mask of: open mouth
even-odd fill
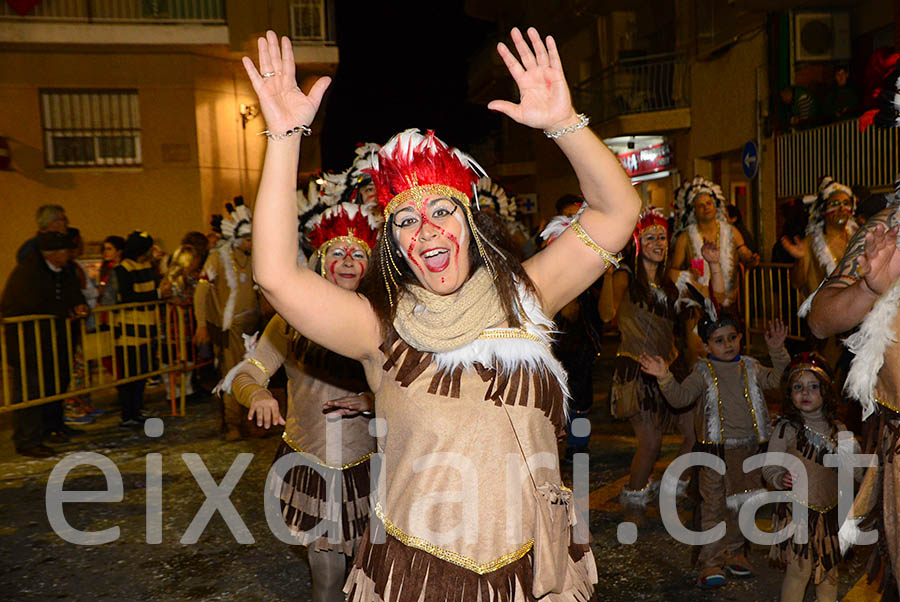
[[[450,254],[448,249],[442,248],[436,248],[434,249],[430,249],[421,254],[425,267],[432,272],[440,272],[448,267],[450,260]]]

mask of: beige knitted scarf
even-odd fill
[[[401,296],[397,304],[394,326],[401,338],[415,349],[427,352],[445,352],[459,348],[477,339],[484,330],[505,322],[506,315],[490,275],[484,268],[479,268],[471,278],[456,292],[448,295],[437,295],[419,286],[414,286]]]

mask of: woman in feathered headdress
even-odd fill
[[[242,362],[230,371],[220,387],[249,409],[249,418],[262,428],[284,425],[283,440],[276,454],[271,483],[280,500],[281,512],[293,537],[303,545],[308,545],[313,600],[320,601],[343,599],[342,588],[348,561],[358,548],[368,521],[370,472],[369,458],[375,449],[375,440],[368,430],[369,416],[345,410],[326,416],[322,411],[322,400],[339,400],[348,404],[360,404],[370,395],[361,364],[331,352],[302,336],[277,314],[270,321],[259,341],[251,345]],[[317,195],[319,212],[301,205],[308,219],[301,225],[304,237],[313,251],[308,264],[326,280],[347,291],[355,291],[368,267],[381,219],[371,212],[372,204],[363,206],[348,202],[331,204],[329,200]],[[284,418],[278,402],[267,388],[270,376],[283,366],[287,372],[289,397]],[[306,465],[283,468],[279,459],[296,452],[307,460]],[[328,448],[328,431],[339,432],[340,454]],[[328,507],[330,491],[340,492],[339,510],[335,513]]]
[[[684,438],[680,453],[690,452],[695,442],[693,427],[693,410],[674,412],[667,403],[655,380],[641,371],[638,359],[642,353],[661,356],[680,380],[687,374],[687,365],[679,353],[675,338],[683,338],[684,332],[679,327],[677,303],[678,292],[667,276],[668,242],[668,223],[657,209],[649,208],[642,215],[635,229],[632,242],[619,269],[604,276],[600,302],[601,317],[605,323],[617,319],[621,337],[610,394],[610,411],[613,418],[630,420],[637,440],[637,447],[631,465],[631,474],[619,497],[627,520],[644,522],[646,507],[660,484],[649,479],[659,452],[663,433],[677,424]],[[685,481],[679,481],[677,494],[684,493]]]
[[[521,102],[494,101],[488,106],[525,125],[544,130],[570,160],[581,184],[587,208],[552,245],[521,264],[504,241],[504,229],[492,215],[477,210],[471,196],[483,172],[470,157],[439,140],[432,132],[403,131],[383,146],[370,168],[385,221],[373,258],[375,265],[363,281],[364,296],[335,288],[296,262],[297,243],[291,205],[301,134],[312,122],[329,79],[319,79],[306,95],[296,87],[291,42],[270,32],[259,42],[261,75],[248,58],[243,59],[269,127],[269,143],[256,207],[254,257],[258,282],[279,313],[305,336],[338,353],[362,361],[376,397],[375,405],[384,433],[378,445],[384,459],[383,490],[369,529],[374,537],[364,537],[345,590],[352,601],[406,601],[444,597],[450,589],[486,599],[525,599],[582,600],[590,598],[598,574],[585,535],[568,530],[543,531],[545,511],[566,522],[572,496],[561,487],[556,442],[565,425],[566,376],[549,350],[552,315],[588,287],[616,259],[614,253],[629,240],[641,203],[616,158],[586,126],[587,118],[574,112],[554,40],[529,29],[527,42],[516,28],[512,32],[518,59],[501,43],[497,49],[518,86]],[[536,454],[545,461],[528,466],[520,458]]]
[[[851,188],[838,182],[828,175],[820,179],[817,193],[809,207],[809,216],[806,229],[806,237],[801,240],[781,240],[782,245],[795,259],[791,274],[791,283],[808,297],[828,275],[834,271],[838,261],[843,255],[849,241],[859,226],[853,218],[855,210],[856,200]]]
[[[758,264],[760,258],[747,247],[740,232],[728,222],[725,210],[726,201],[720,186],[700,176],[696,176],[691,180],[685,182],[676,193],[675,206],[676,213],[675,230],[676,238],[671,263],[670,274],[673,281],[677,281],[682,270],[690,270],[693,274],[693,280],[704,286],[709,286],[710,265],[702,256],[701,249],[704,243],[711,243],[719,249],[721,267],[725,284],[725,298],[715,300],[726,307],[736,302],[738,278],[737,259],[749,267]]]

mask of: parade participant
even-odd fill
[[[705,532],[725,520],[727,529],[725,537],[703,546],[699,555],[700,573],[697,584],[704,589],[713,589],[725,585],[727,571],[733,578],[753,577],[752,566],[743,551],[746,542],[737,522],[738,511],[743,503],[762,489],[761,470],[744,472],[743,461],[765,449],[769,436],[769,414],[762,391],[779,388],[782,373],[790,360],[784,346],[787,330],[780,320],[770,324],[764,336],[774,368],[765,367],[753,358],[740,354],[741,336],[736,319],[710,311],[701,318],[698,331],[707,348],[708,358],[698,361],[686,379],[680,383],[672,376],[663,357],[641,354],[640,361],[643,370],[656,378],[666,399],[675,409],[697,404],[695,430],[697,438],[695,450],[714,454],[724,460],[727,469],[724,475],[707,466],[699,468],[700,524]]]
[[[302,545],[308,545],[312,580],[312,599],[317,602],[345,600],[342,592],[348,559],[352,559],[368,523],[369,459],[375,448],[375,441],[368,431],[369,418],[360,414],[344,417],[339,413],[323,414],[323,402],[335,399],[352,402],[362,395],[370,396],[361,364],[333,353],[306,339],[276,314],[269,323],[257,344],[229,374],[230,391],[241,404],[250,408],[248,418],[266,429],[279,424],[286,426],[275,459],[294,452],[301,453],[320,466],[318,472],[307,466],[295,466],[275,484],[283,515],[292,533]],[[340,203],[315,216],[304,227],[305,237],[315,251],[309,265],[327,280],[348,291],[355,291],[368,267],[380,219],[368,212],[370,208],[351,203]],[[309,532],[323,521],[335,521],[329,517],[327,492],[339,490],[341,512],[336,531],[342,537],[337,541],[329,541],[330,530],[315,538]],[[287,373],[289,394],[285,420],[280,414],[278,402],[267,389],[269,377],[283,365]],[[341,429],[337,458],[325,443],[330,431],[335,428]]]
[[[637,440],[637,447],[632,461],[628,483],[623,488],[619,498],[627,520],[641,524],[646,522],[645,512],[660,483],[650,479],[653,466],[659,454],[663,433],[677,425],[684,438],[678,455],[690,452],[696,439],[693,430],[693,410],[674,412],[665,400],[655,378],[642,372],[638,359],[642,353],[663,357],[670,370],[681,380],[687,375],[687,367],[680,357],[676,343],[676,323],[682,323],[675,308],[678,291],[667,277],[666,266],[668,254],[668,223],[657,209],[651,208],[643,213],[633,234],[634,252],[626,251],[625,260],[618,270],[604,276],[599,306],[601,317],[605,323],[616,319],[621,336],[610,393],[610,413],[614,418],[630,421]],[[676,494],[685,492],[686,481],[679,481]],[[717,258],[711,257],[710,266],[718,267]],[[722,280],[720,276],[712,282],[721,286]],[[683,341],[683,332],[677,336]]]
[[[371,171],[386,222],[374,254],[375,266],[363,282],[367,298],[335,287],[296,262],[297,245],[292,205],[301,134],[312,122],[329,79],[319,79],[305,95],[296,85],[291,42],[270,32],[259,43],[261,76],[248,58],[243,59],[266,118],[270,138],[255,212],[254,263],[256,278],[278,312],[307,338],[364,364],[382,426],[383,490],[345,588],[351,601],[410,601],[454,595],[495,599],[589,600],[598,575],[588,544],[570,540],[571,528],[551,533],[538,527],[545,512],[566,513],[572,502],[561,486],[555,440],[565,427],[565,376],[549,351],[551,316],[597,279],[615,257],[605,249],[621,249],[632,232],[641,203],[616,158],[586,126],[587,118],[574,113],[554,39],[543,40],[530,28],[531,48],[516,28],[512,32],[519,60],[501,43],[497,49],[519,87],[520,103],[493,101],[488,107],[547,133],[570,160],[581,183],[587,209],[553,244],[521,265],[504,243],[504,228],[470,198],[480,174],[473,160],[429,134],[408,129],[383,146]],[[518,459],[532,457],[529,467]]]
[[[235,197],[234,204],[226,204],[228,218],[217,215],[213,216],[213,229],[220,233],[224,242],[209,254],[195,291],[193,301],[197,327],[193,337],[194,344],[200,345],[212,340],[215,346],[220,369],[224,374],[239,362],[244,352],[243,335],[258,331],[261,314],[260,305],[253,279],[251,260],[251,213],[244,204],[242,197]],[[244,437],[248,424],[243,418],[240,406],[230,393],[224,393],[222,401],[222,433],[225,441],[233,441]],[[215,335],[210,336],[210,325]]]
[[[838,259],[843,256],[849,240],[858,227],[853,215],[855,208],[855,198],[850,188],[833,180],[829,175],[820,180],[817,194],[810,206],[805,238],[801,240],[782,239],[782,245],[795,260],[791,273],[791,284],[808,297],[828,275],[834,271]]]
[[[101,295],[114,268],[118,265],[122,258],[122,251],[124,250],[125,240],[123,237],[116,235],[111,235],[104,239],[102,250],[102,261],[99,272],[99,291]]]
[[[900,347],[897,342],[900,331],[900,252],[898,248],[898,231],[900,227],[900,176],[897,177],[894,192],[884,210],[871,217],[852,237],[838,266],[813,295],[808,320],[810,328],[816,336],[823,338],[860,326],[844,343],[855,354],[843,389],[862,406],[862,418],[874,427],[865,443],[865,452],[878,455],[878,464],[869,468],[855,499],[849,515],[841,528],[842,543],[854,544],[862,519],[873,513],[878,519],[879,543],[873,551],[874,560],[869,567],[869,580],[880,578],[882,590],[900,593],[896,577],[900,571],[900,516],[898,441],[900,430]],[[878,106],[865,114],[860,121],[861,128],[874,123],[882,127],[900,126],[900,55],[895,55],[886,61],[889,69],[877,97]]]
[[[721,306],[727,307],[735,303],[737,297],[739,272],[735,258],[748,267],[758,264],[760,257],[748,248],[739,230],[729,223],[725,211],[725,199],[720,186],[700,176],[696,176],[693,180],[685,182],[676,193],[675,243],[670,264],[670,277],[677,282],[681,270],[694,270],[698,283],[709,286],[709,266],[700,253],[704,242],[713,243],[720,251],[720,260],[725,286],[725,298],[717,300]]]
[[[792,513],[792,502],[779,502],[775,507],[772,531],[777,532],[787,528],[793,532],[791,537],[771,547],[770,558],[786,568],[781,594],[781,602],[802,602],[811,576],[815,585],[817,601],[837,601],[838,565],[840,559],[838,501],[838,469],[824,466],[824,455],[838,453],[837,434],[847,429],[833,418],[839,399],[834,387],[830,368],[823,357],[815,353],[805,352],[793,357],[789,366],[785,390],[784,415],[775,424],[768,448],[770,453],[787,453],[798,459],[805,472],[808,488],[804,498],[795,497],[800,493],[792,491],[792,498],[807,507],[806,524],[796,523]],[[762,470],[765,481],[776,490],[793,490],[795,476],[779,463],[767,463]],[[794,534],[797,529],[807,534],[803,543],[797,543]]]

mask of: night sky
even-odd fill
[[[467,71],[471,55],[483,44],[486,35],[494,30],[493,24],[475,20],[464,14],[462,0],[442,0],[438,2],[407,1],[365,2],[355,0],[336,3],[337,40],[340,51],[340,61],[335,78],[326,97],[326,112],[323,130],[323,166],[324,170],[339,171],[348,167],[357,142],[371,141],[383,144],[392,135],[406,128],[434,129],[438,135],[454,146],[465,148],[468,142],[481,136],[497,119],[485,107],[467,104]]]

